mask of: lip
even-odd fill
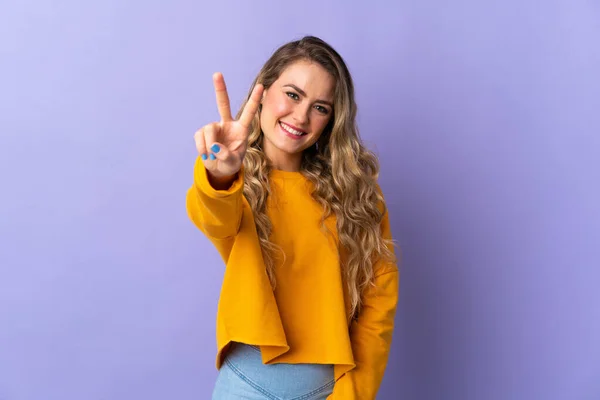
[[[305,132],[304,130],[290,124],[286,123],[282,121],[278,121],[281,123],[295,130],[303,132],[306,134],[306,130]]]
[[[299,140],[303,138],[303,137],[307,135],[307,132],[292,125],[279,121],[278,123],[279,127],[281,130],[286,136],[291,138],[295,140]],[[300,131],[305,133],[301,136],[297,136],[290,133],[285,130],[281,125],[285,125],[295,130]]]

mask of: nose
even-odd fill
[[[301,127],[308,124],[309,122],[309,116],[310,106],[307,106],[297,105],[294,110],[293,117],[295,123],[300,127]]]

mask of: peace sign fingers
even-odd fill
[[[252,121],[259,107],[262,96],[264,89],[263,84],[257,84],[254,88],[240,116],[239,123],[245,128],[249,128]]]
[[[217,105],[221,119],[224,122],[231,121],[232,119],[230,108],[230,103],[228,94],[223,75],[218,72],[213,75],[213,82],[216,94]]]

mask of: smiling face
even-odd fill
[[[290,171],[298,171],[302,160],[302,152],[316,142],[331,119],[333,114],[333,108],[335,80],[324,68],[317,64],[306,61],[299,61],[285,68],[279,77],[268,89],[264,91],[260,119],[261,128],[264,135],[263,150],[275,168]]]

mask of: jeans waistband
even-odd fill
[[[333,365],[319,364],[291,364],[283,363],[266,365],[262,363],[262,358],[259,347],[252,345],[233,343],[226,357],[225,362],[237,374],[242,378],[253,383],[278,398],[301,399],[311,399],[316,394],[332,388],[334,383],[334,370]]]

